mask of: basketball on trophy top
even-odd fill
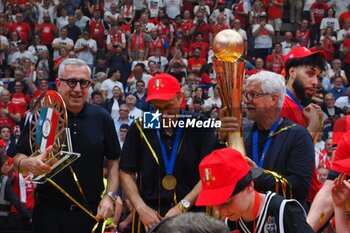
[[[228,29],[219,32],[214,38],[213,42],[213,46],[212,48],[215,55],[218,60],[223,61],[233,62],[240,58],[241,56],[244,52],[244,42],[240,34],[234,30]]]

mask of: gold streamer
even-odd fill
[[[152,154],[152,155],[156,161],[159,166],[159,163],[158,158],[150,143],[146,137],[146,136],[143,131],[141,126],[140,125],[140,124],[136,119],[135,122],[141,134],[141,135],[144,139]]]
[[[97,222],[94,226],[92,230],[92,233],[94,233],[96,230],[99,224],[99,222],[97,218],[88,210],[75,199],[50,178],[46,178],[46,180],[50,183],[62,193],[74,203],[91,217]],[[104,233],[106,227],[107,221],[108,220],[104,220],[102,226],[101,233]]]

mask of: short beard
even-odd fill
[[[295,78],[294,82],[293,82],[292,86],[295,92],[297,97],[301,100],[301,103],[306,103],[310,102],[310,97],[305,94],[305,89],[301,83],[298,79],[299,78]]]

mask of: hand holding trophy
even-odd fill
[[[213,58],[213,67],[216,73],[219,89],[219,93],[224,107],[226,107],[230,117],[235,117],[239,123],[239,131],[228,132],[228,147],[234,148],[239,151],[245,156],[246,155],[243,141],[242,122],[242,92],[245,69],[245,61],[241,61],[240,58],[244,51],[244,41],[238,32],[230,29],[226,29],[219,32],[215,37],[213,43],[213,51],[215,55]]]
[[[66,106],[61,96],[56,91],[46,91],[38,98],[34,104],[29,121],[29,131],[30,137],[29,141],[32,152],[31,158],[32,157],[36,158],[31,163],[32,170],[31,179],[37,183],[45,183],[47,179],[52,177],[80,157],[80,153],[74,153],[72,149],[70,133],[68,126]]]

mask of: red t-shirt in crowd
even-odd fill
[[[305,31],[297,30],[296,33],[296,37],[298,40],[299,45],[305,47],[309,47],[310,37],[310,31],[309,29]]]
[[[343,42],[343,48],[345,49],[350,48],[350,39],[348,38],[346,38]],[[344,63],[349,64],[350,64],[350,52],[346,54],[344,54]]]
[[[267,7],[267,11],[268,19],[271,20],[272,20],[280,18],[281,20],[282,16],[283,7],[272,3],[269,3],[271,4]],[[283,0],[276,0],[278,4],[283,4]]]
[[[216,24],[211,26],[211,30],[213,37],[219,32],[226,29],[229,29],[229,27],[225,24],[222,25]]]
[[[284,56],[279,54],[271,54],[273,55],[268,55],[266,59],[266,63],[272,63],[271,71],[276,73],[281,74],[282,68],[283,68],[283,64]]]
[[[35,202],[34,193],[34,184],[33,182],[29,180],[25,180],[22,176],[20,177],[16,171],[13,175],[12,186],[15,193],[19,199],[25,206],[30,212],[32,212],[34,207]],[[10,211],[12,213],[16,213],[18,212],[16,208],[12,205]]]
[[[188,60],[188,70],[191,70],[197,73],[198,73],[201,68],[205,63],[206,65],[206,60],[202,58],[199,58],[198,60],[193,57]]]
[[[11,102],[15,105],[16,105],[18,110],[19,110],[21,117],[23,118],[27,109],[27,105],[28,107],[30,102],[31,101],[30,96],[22,93],[13,93],[12,95]]]
[[[319,26],[320,26],[321,22],[325,15],[325,13],[328,9],[328,5],[325,3],[319,3],[315,2],[310,6],[310,10],[314,13],[314,17],[316,25]]]
[[[6,116],[0,111],[0,127],[6,125],[10,127],[11,133],[13,133],[14,127],[15,127],[17,123],[14,121],[8,116]],[[0,104],[0,110],[2,109],[7,109],[11,114],[15,114],[20,113],[16,105],[15,105],[11,102],[6,106],[5,107],[1,101]]]
[[[43,44],[47,45],[51,45],[53,40],[55,39],[55,35],[56,27],[54,24],[50,23],[42,23],[44,24],[36,24],[35,29],[40,28],[41,25],[42,25],[41,33],[40,33]]]
[[[17,31],[19,34],[20,38],[26,42],[26,44],[29,44],[29,38],[28,38],[30,31],[31,33],[31,29],[28,23],[23,22],[21,23],[13,23],[11,28],[11,32]]]
[[[201,53],[200,57],[206,59],[209,51],[210,49],[209,45],[208,44],[204,42],[198,43],[199,42],[195,42],[191,44],[189,50],[190,52],[194,52],[195,48],[199,47],[201,49]]]
[[[196,29],[194,35],[198,33],[201,33],[203,36],[203,42],[205,42],[209,44],[209,35],[211,32],[211,25],[207,23],[204,22],[200,24],[196,24]]]

